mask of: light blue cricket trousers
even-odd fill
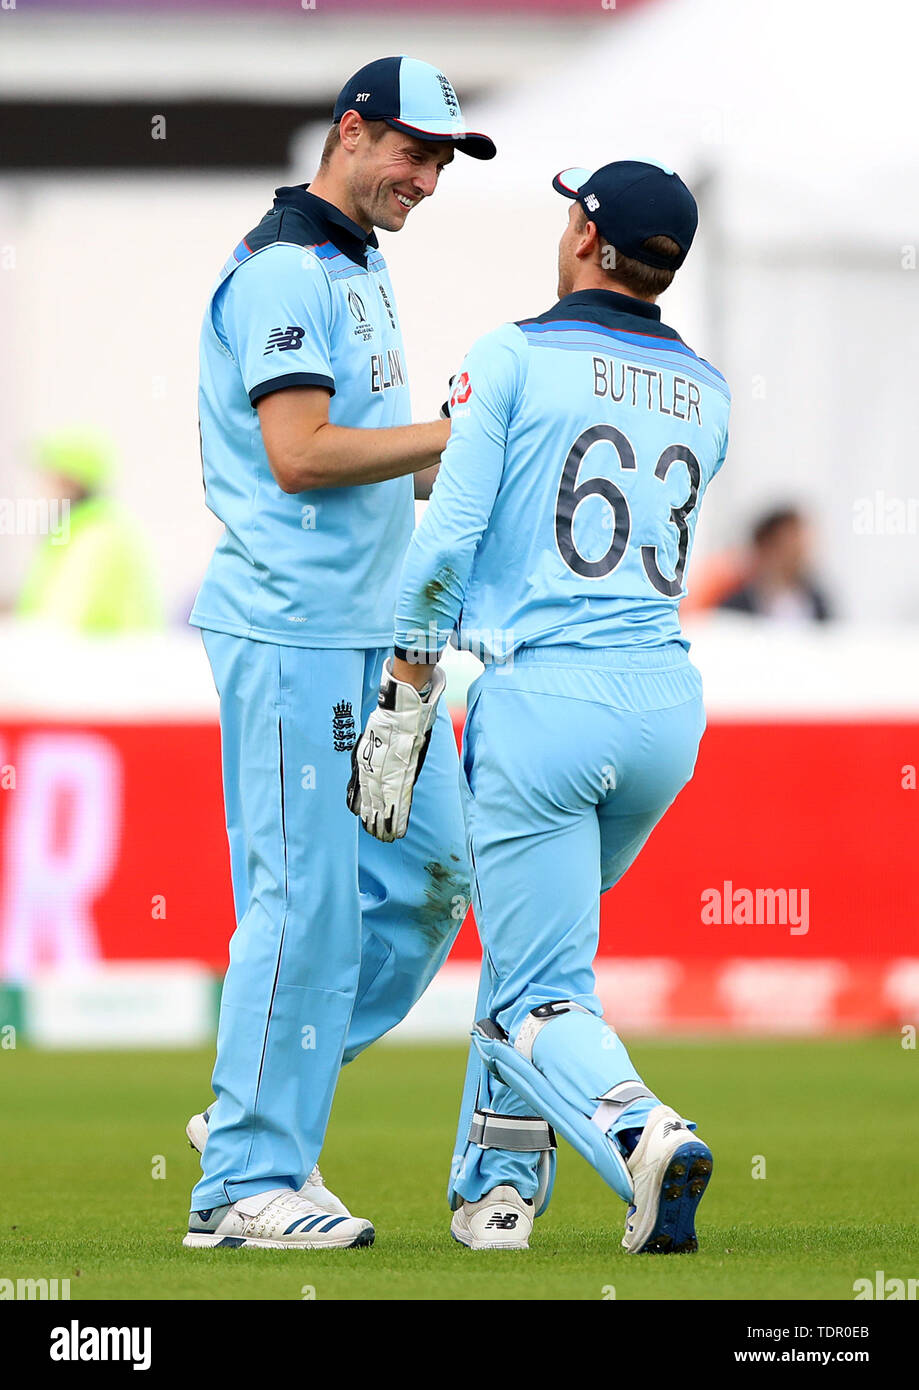
[[[505,1028],[512,1042],[531,1008],[550,1001],[572,1000],[600,1017],[592,964],[598,948],[600,896],[622,877],[675,797],[691,777],[705,724],[700,677],[680,643],[652,649],[593,649],[571,646],[523,648],[510,666],[490,666],[470,690],[463,749],[464,811],[473,881],[473,903],[484,956],[476,1018],[488,1017]],[[509,1115],[529,1113],[517,1096],[488,1072],[471,1049],[449,1187],[450,1202],[477,1200],[496,1185],[511,1183],[528,1199],[537,1193],[537,1155],[483,1149],[466,1141],[475,1106]],[[621,1081],[638,1078],[623,1044],[587,1056],[555,1057],[556,1073],[572,1077],[571,1101],[580,1093],[583,1113],[591,1116],[600,1095]],[[634,1103],[616,1129],[641,1126],[657,1098]],[[641,922],[622,922],[622,943],[640,940]]]
[[[237,923],[222,995],[213,1085],[216,1098],[192,1210],[208,1209],[276,1187],[300,1188],[319,1157],[340,1067],[401,1020],[443,963],[465,914],[469,895],[455,739],[446,707],[440,711],[415,797],[408,835],[387,845],[367,835],[345,805],[351,746],[375,706],[385,650],[304,650],[204,630],[203,637],[219,694],[224,792]]]

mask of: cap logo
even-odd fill
[[[366,92],[361,92],[356,94],[355,101],[360,102],[365,101],[369,99],[372,93]]]
[[[585,206],[587,210],[592,212],[597,210],[600,206],[599,200],[594,193],[589,193],[584,200]]]
[[[455,118],[459,113],[459,104],[452,86],[449,81],[443,73],[437,73],[437,80],[440,86],[444,103],[450,116]]]

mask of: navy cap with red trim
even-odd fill
[[[356,110],[365,120],[382,120],[395,129],[404,130],[421,140],[453,143],[458,150],[474,158],[485,160],[495,157],[496,147],[489,137],[466,129],[459,102],[454,89],[444,74],[431,65],[402,55],[374,60],[352,76],[341,90],[334,107],[333,118],[337,122],[348,110]]]
[[[583,168],[568,168],[554,177],[553,188],[564,196],[578,201],[603,238],[624,256],[657,268],[676,269],[683,264],[698,226],[698,208],[692,193],[675,172],[664,165],[649,162],[628,160],[609,163],[593,173]],[[668,236],[681,248],[679,257],[669,257],[647,250],[644,245],[646,239],[658,235]]]

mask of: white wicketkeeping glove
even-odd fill
[[[424,761],[435,720],[437,704],[447,682],[439,665],[434,668],[431,692],[423,699],[412,685],[392,677],[391,661],[384,663],[378,706],[368,719],[365,729],[352,752],[352,771],[347,793],[347,805],[360,818],[366,830],[379,840],[388,842],[405,836],[408,825],[414,786]]]

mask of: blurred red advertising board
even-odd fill
[[[637,989],[657,1024],[765,1027],[785,1015],[800,1028],[892,1025],[919,1000],[919,884],[915,856],[918,793],[901,774],[919,751],[919,723],[712,723],[705,735],[695,777],[656,830],[639,859],[602,904],[598,965],[606,996],[627,1016]],[[0,725],[0,978],[23,981],[44,965],[89,963],[94,960],[196,960],[222,972],[233,921],[219,772],[219,733],[214,723],[86,724],[2,721]],[[451,958],[470,962],[479,955],[474,923],[468,918]]]

